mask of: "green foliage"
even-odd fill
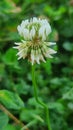
[[[15,126],[9,125],[9,124],[3,129],[6,130],[16,130]]]
[[[24,103],[23,102],[18,95],[18,94],[13,93],[6,90],[0,90],[0,102],[4,104],[7,108],[12,108],[10,109],[18,110],[24,107]]]
[[[41,63],[41,65],[36,65],[36,78],[38,85],[38,94],[39,98],[45,102],[50,110],[51,125],[52,125],[53,130],[73,130],[73,40],[73,0],[68,1],[68,0],[34,0],[1,0],[0,3],[0,103],[4,105],[4,107],[25,124],[25,127],[28,126],[30,130],[47,130],[44,111],[37,103],[33,97],[34,94],[33,91],[31,75],[31,67],[30,63],[26,60],[17,60],[17,56],[16,55],[17,51],[12,48],[14,46],[14,42],[16,42],[20,41],[20,38],[17,32],[17,27],[20,23],[22,19],[26,19],[35,16],[42,18],[46,18],[49,20],[52,27],[52,32],[49,36],[47,40],[50,41],[55,41],[58,45],[54,47],[58,52],[54,57],[53,59],[48,59],[46,63]],[[0,130],[20,130],[20,126],[15,123],[11,118],[7,116],[4,112],[0,111]]]
[[[65,42],[63,45],[64,49],[68,51],[73,51],[73,44],[69,43],[70,42]]]
[[[0,111],[0,129],[3,130],[4,130],[8,123],[8,119],[9,120],[7,115]]]
[[[16,51],[11,48],[7,50],[3,57],[3,60],[6,65],[9,65],[17,69],[19,69],[17,58],[16,56],[15,58],[16,52]]]

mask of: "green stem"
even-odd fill
[[[49,110],[46,104],[41,101],[38,97],[37,91],[37,87],[35,73],[35,67],[36,66],[32,65],[32,81],[34,89],[34,94],[35,98],[38,103],[39,104],[44,107],[46,115],[46,119],[48,127],[48,130],[53,130],[51,128],[49,114]]]

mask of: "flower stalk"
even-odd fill
[[[35,99],[37,102],[39,104],[44,108],[46,116],[46,121],[48,126],[48,130],[52,130],[50,123],[49,110],[46,104],[41,101],[38,97],[37,91],[37,87],[35,73],[35,65],[33,65],[32,68],[32,81],[34,89],[34,95]]]
[[[22,21],[20,25],[18,25],[17,29],[19,34],[21,37],[22,38],[20,42],[15,42],[15,46],[13,48],[17,49],[18,50],[17,57],[18,55],[18,60],[22,58],[23,59],[27,58],[29,62],[30,61],[32,65],[32,81],[34,89],[34,94],[35,98],[38,103],[39,104],[44,108],[46,116],[46,121],[48,126],[48,130],[52,130],[50,123],[49,112],[49,110],[46,104],[41,101],[38,97],[37,91],[37,87],[35,75],[35,65],[33,64],[40,64],[40,62],[46,62],[47,57],[48,58],[52,58],[52,54],[54,54],[57,52],[49,47],[56,44],[55,42],[47,42],[47,38],[48,36],[51,32],[51,27],[48,21],[49,20],[44,19],[40,19],[40,18],[33,17],[33,18],[25,20]]]

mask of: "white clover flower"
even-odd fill
[[[24,58],[22,59],[28,58],[29,60],[32,64],[32,66],[35,62],[36,63],[40,64],[40,61],[47,62],[45,61],[47,57],[48,58],[52,58],[51,54],[55,54],[56,52],[56,51],[48,47],[55,44],[55,43],[50,42],[46,42],[47,37],[51,32],[51,27],[49,23],[46,19],[42,19],[42,20],[35,17],[31,18],[33,19],[28,20],[28,19],[24,21],[24,19],[21,24],[21,25],[18,26],[17,29],[19,33],[19,35],[22,37],[23,41],[22,39],[20,43],[15,43],[16,46],[13,48],[18,49],[18,54],[17,52],[18,59]]]
[[[33,26],[30,32],[30,38],[31,40],[35,37],[36,31],[34,27],[35,26]]]

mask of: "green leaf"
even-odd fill
[[[73,88],[71,88],[68,92],[64,94],[62,98],[66,100],[70,100],[68,101],[72,100],[73,102]]]
[[[50,60],[47,60],[45,64],[43,62],[42,65],[45,69],[46,73],[47,71],[49,75],[50,74],[52,73],[51,68],[51,63],[52,59],[48,59]]]
[[[29,122],[34,119],[35,119],[37,123],[37,121],[44,122],[44,120],[40,117],[39,112],[38,110],[34,109],[23,109],[20,114],[20,118],[22,121],[26,121]]]
[[[52,79],[51,78],[50,83],[53,84],[55,86],[56,85],[57,86],[61,85],[61,83],[60,78],[57,77]]]
[[[69,102],[68,104],[68,108],[71,110],[73,110],[73,102]]]
[[[19,68],[17,59],[16,54],[17,51],[12,48],[9,48],[5,54],[4,53],[3,60],[6,65],[10,65],[16,68]]]
[[[8,123],[8,116],[2,112],[0,112],[0,130],[5,130],[5,128]]]
[[[66,49],[68,51],[73,51],[73,44],[72,44],[69,42],[65,42],[63,45],[64,49]]]
[[[5,68],[4,64],[0,63],[0,76],[3,76],[4,75],[4,71],[5,70],[4,66]]]
[[[24,103],[19,96],[15,93],[11,92],[7,90],[0,90],[0,102],[4,104],[7,108],[18,110],[24,107]]]
[[[63,113],[64,113],[64,107],[61,103],[57,102],[51,102],[49,103],[48,104],[49,108],[56,110],[58,111],[56,112]]]
[[[7,14],[12,13],[17,13],[21,11],[20,8],[17,7],[15,3],[11,0],[2,0],[4,1],[0,1],[1,7],[0,6],[0,11],[4,13],[9,13]]]
[[[15,126],[8,124],[5,128],[4,130],[16,130]]]
[[[62,21],[60,20],[61,23],[58,24],[60,24],[59,29],[59,33],[66,37],[72,37],[73,35],[73,21],[72,23],[73,19],[70,19],[66,18],[66,19],[63,20],[62,18]]]

